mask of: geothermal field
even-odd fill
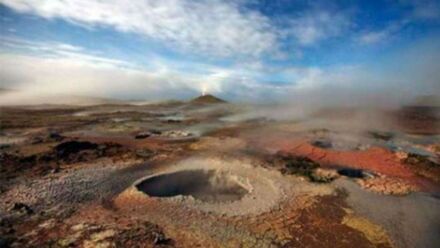
[[[238,104],[224,101],[211,95],[204,95],[191,100],[144,104],[119,103],[84,106],[44,105],[1,107],[0,112],[0,247],[409,247],[440,247],[440,125],[439,108],[434,106],[402,106],[396,109],[323,108],[308,114],[289,116],[287,107]]]
[[[139,247],[224,248],[440,248],[440,0],[63,0],[0,0],[0,248],[134,248]]]

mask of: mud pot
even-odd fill
[[[229,175],[220,171],[216,171],[212,170],[208,171],[202,170],[187,170],[168,174],[156,175],[144,180],[136,186],[140,190],[150,196],[161,197],[169,197],[181,195],[186,196],[190,196],[202,201],[213,202],[225,202],[239,200],[249,191],[239,183],[239,182],[234,175]]]

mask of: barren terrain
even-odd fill
[[[394,110],[327,109],[299,118],[273,118],[255,114],[257,108],[224,102],[214,97],[203,97],[193,101],[141,105],[123,104],[80,106],[1,107],[0,113],[0,247],[375,247],[440,247],[440,126],[439,109],[435,107],[406,107]]]

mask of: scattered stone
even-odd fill
[[[167,137],[174,138],[184,137],[188,137],[192,135],[190,132],[179,130],[172,130],[164,132],[163,131],[162,135]]]
[[[371,145],[367,144],[360,144],[356,146],[356,150],[363,151],[365,151],[371,148]]]
[[[172,124],[177,124],[182,122],[182,120],[172,119],[165,119],[167,120],[163,120],[162,122]]]
[[[51,174],[55,174],[60,172],[60,167],[58,166],[54,167],[50,172]]]
[[[378,175],[372,172],[368,171],[363,171],[364,179],[372,179],[377,177]]]
[[[27,205],[23,203],[17,202],[19,203],[14,203],[14,204],[10,209],[10,211],[25,213],[25,214],[30,215],[34,213],[34,211]]]
[[[124,230],[118,234],[115,238],[115,243],[116,247],[149,247],[153,246],[166,247],[174,247],[173,240],[166,237],[162,230],[159,226],[149,222],[143,222]]]
[[[439,167],[440,165],[440,164],[437,163],[432,159],[427,156],[419,155],[420,154],[409,153],[404,161],[406,163],[412,165],[420,165],[422,164],[428,167]]]
[[[110,229],[97,233],[95,233],[91,235],[91,239],[94,243],[95,242],[101,241],[114,236],[116,233],[116,231],[112,229]]]
[[[396,157],[400,160],[404,160],[404,159],[408,158],[408,153],[407,153],[403,151],[399,151],[395,152]]]
[[[62,141],[65,137],[61,135],[58,133],[54,132],[50,132],[46,137],[46,135],[33,137],[30,142],[32,143],[30,144],[40,144],[46,142],[58,142]]]
[[[162,232],[154,232],[152,233],[154,238],[153,243],[156,245],[162,244],[166,244],[169,241]]]
[[[39,227],[45,229],[49,229],[54,227],[56,223],[56,220],[54,219],[50,219],[40,224]]]
[[[51,141],[55,141],[58,142],[64,140],[65,137],[56,132],[51,132],[48,137]]]
[[[139,150],[135,150],[137,151],[135,152],[138,157],[145,158],[151,158],[154,154],[155,153],[151,150],[147,149],[137,149]]]
[[[310,180],[313,182],[324,183],[328,183],[339,177],[339,175],[336,170],[326,169],[317,168],[310,176]]]
[[[409,168],[419,175],[430,179],[436,182],[440,182],[440,165],[437,161],[430,157],[412,153],[408,153],[406,157],[406,158],[401,159],[403,163],[409,166]]]
[[[76,231],[80,231],[84,230],[87,226],[87,224],[81,223],[79,224],[77,224],[71,227],[71,230]]]
[[[382,140],[387,141],[391,140],[394,136],[394,134],[390,132],[380,131],[369,131],[368,134],[373,137],[373,138]]]
[[[333,146],[330,140],[329,140],[319,139],[321,140],[316,140],[311,143],[313,146],[321,148],[326,149],[332,148]]]
[[[428,150],[433,153],[436,153],[439,157],[440,155],[440,144],[431,144],[433,145],[429,145],[427,148],[427,150]]]
[[[83,243],[82,247],[87,248],[106,248],[110,246],[110,244],[111,243],[107,242],[96,243],[89,240],[85,240]]]
[[[141,132],[135,135],[135,139],[144,139],[149,137],[153,134],[150,132]]]
[[[67,236],[66,238],[62,239],[61,239],[56,243],[62,247],[70,247],[74,245],[78,240],[81,236],[81,233],[75,233],[75,234]]]
[[[359,179],[355,181],[364,189],[383,194],[390,195],[405,195],[409,193],[417,190],[415,187],[407,183],[400,179],[395,178],[383,177],[375,177],[377,178],[363,179]]]

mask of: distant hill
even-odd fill
[[[440,96],[434,95],[425,95],[415,98],[411,105],[420,106],[421,106],[440,107]]]
[[[219,103],[223,103],[227,102],[223,100],[212,95],[208,94],[207,95],[203,95],[195,98],[190,101],[191,103],[206,104],[213,104]]]
[[[5,88],[1,88],[0,86],[0,94],[3,93],[11,92],[15,90],[13,90]]]
[[[93,105],[114,104],[118,105],[127,103],[126,102],[119,100],[98,97],[78,96],[62,94],[36,94],[32,92],[16,90],[12,90],[0,88],[0,106],[15,106],[38,105],[69,105],[82,106]]]

